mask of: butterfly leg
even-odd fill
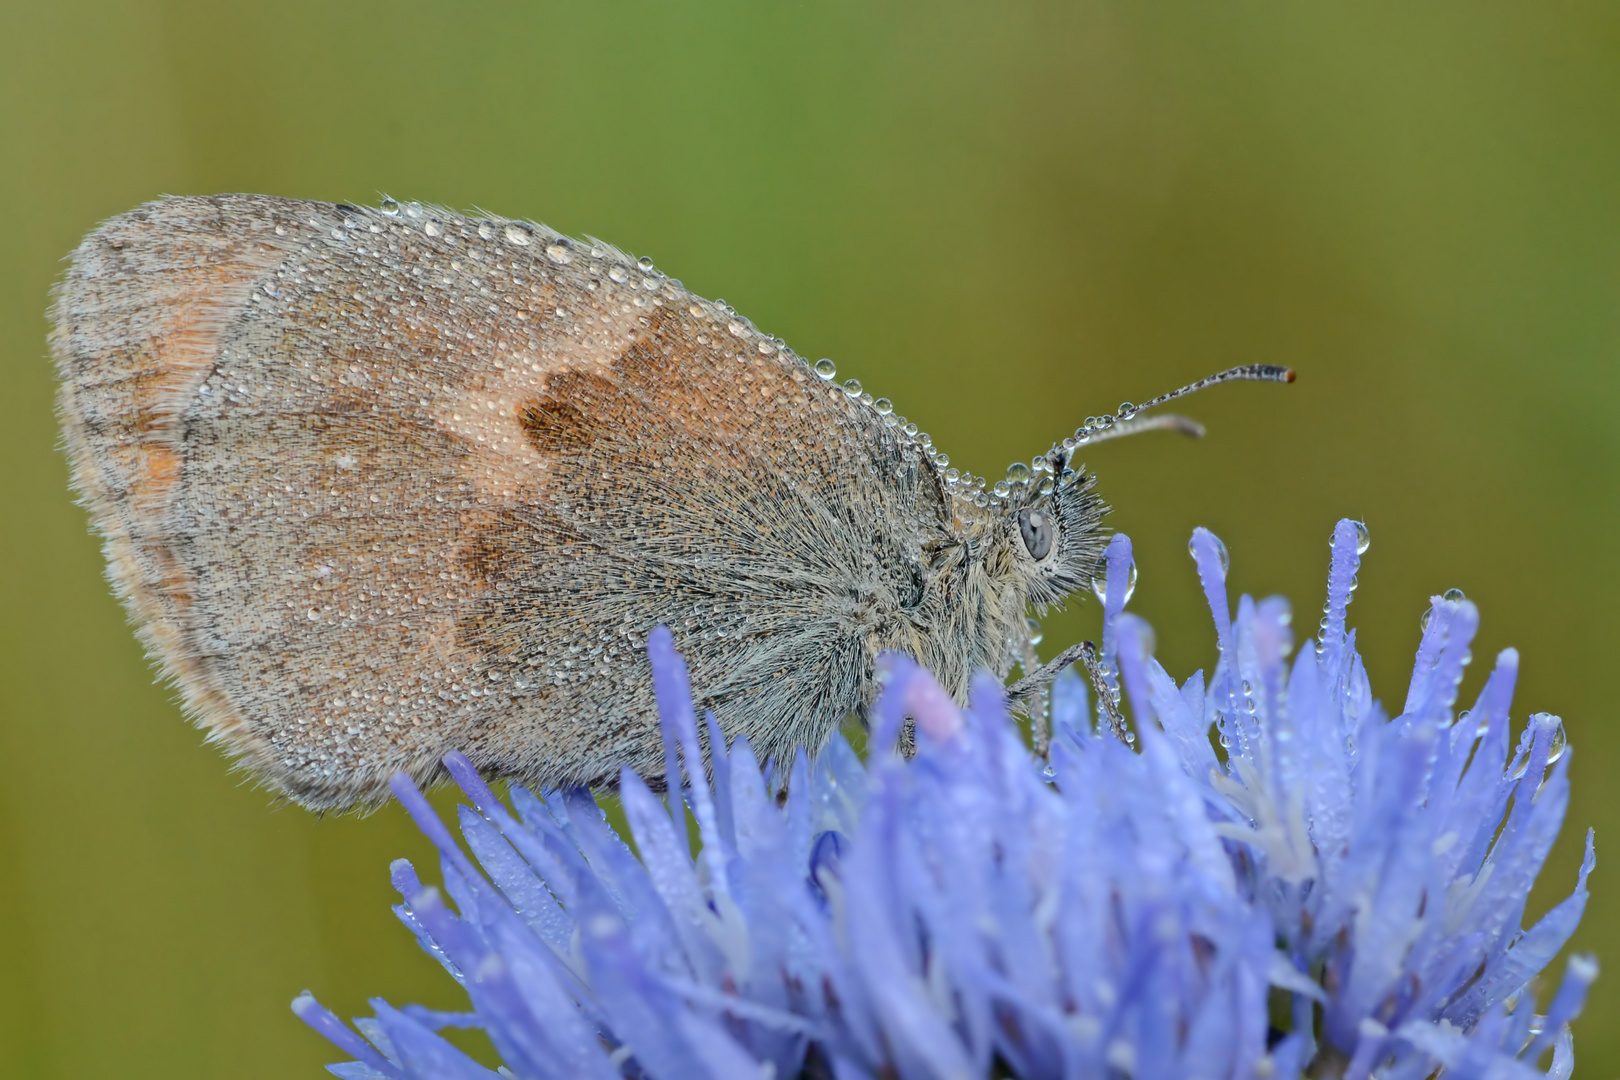
[[[1125,722],[1115,701],[1113,692],[1104,675],[1095,644],[1088,640],[1066,649],[1055,658],[1007,688],[1009,706],[1023,706],[1048,686],[1064,669],[1077,662],[1084,667],[1099,701],[1110,729],[1122,742],[1127,742]],[[1046,754],[1045,731],[1036,720],[1036,739],[1041,744],[1035,748],[1038,754]]]

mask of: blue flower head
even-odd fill
[[[1592,838],[1573,894],[1525,930],[1524,904],[1567,810],[1569,756],[1559,720],[1537,713],[1514,746],[1508,717],[1518,654],[1505,650],[1471,709],[1454,709],[1479,613],[1461,594],[1433,598],[1404,706],[1393,719],[1374,698],[1345,621],[1366,530],[1345,520],[1335,533],[1327,602],[1316,641],[1295,652],[1288,604],[1276,598],[1227,604],[1225,547],[1201,528],[1190,545],[1214,618],[1220,660],[1178,686],[1151,655],[1151,631],[1124,609],[1133,569],[1128,538],[1115,536],[1106,558],[1103,698],[1093,703],[1072,671],[1052,686],[1050,756],[1035,759],[1005,711],[1002,687],[983,675],[961,709],[911,660],[888,656],[865,764],[840,737],[816,759],[762,767],[743,737],[728,746],[712,714],[698,724],[684,667],[663,630],[649,644],[668,760],[665,799],[627,770],[619,788],[631,836],[620,837],[585,790],[495,795],[460,755],[445,762],[473,805],[458,808],[465,851],[405,777],[393,789],[440,852],[443,890],[424,886],[408,862],[393,865],[399,917],[469,994],[471,1012],[452,1015],[382,1002],[352,1030],[305,993],[293,1009],[353,1059],[330,1069],[349,1080],[814,1077],[950,1080],[981,1077],[1286,1078],[1569,1077],[1574,1064],[1570,1028],[1598,966],[1576,955],[1539,1014],[1535,980],[1573,932],[1586,902]],[[437,1034],[449,1025],[482,1027],[505,1063],[496,1074]],[[1121,710],[1134,721],[1130,744],[1111,733]],[[915,729],[915,756],[895,753],[905,724]]]

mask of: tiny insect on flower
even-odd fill
[[[666,632],[649,643],[668,758],[667,801],[627,770],[620,787],[633,850],[583,788],[536,795],[513,785],[504,804],[460,756],[445,762],[472,802],[458,812],[467,854],[407,778],[394,789],[442,855],[443,894],[397,862],[398,915],[469,994],[468,1014],[377,1004],[356,1033],[305,993],[293,1009],[353,1059],[330,1069],[349,1080],[497,1077],[1064,1077],[1570,1077],[1573,1021],[1598,970],[1594,958],[1575,955],[1540,1013],[1535,982],[1579,923],[1594,862],[1591,834],[1574,892],[1525,929],[1524,904],[1567,811],[1570,755],[1558,719],[1536,713],[1510,754],[1509,712],[1518,654],[1504,651],[1471,710],[1453,710],[1479,612],[1461,594],[1434,597],[1403,709],[1392,719],[1374,698],[1345,618],[1366,529],[1347,520],[1335,530],[1326,610],[1318,638],[1294,654],[1289,608],[1281,599],[1227,601],[1225,548],[1203,529],[1190,545],[1216,624],[1219,662],[1178,686],[1151,656],[1147,626],[1122,608],[1133,566],[1127,538],[1114,537],[1106,562],[1102,698],[1094,703],[1072,671],[1054,684],[1050,755],[1034,757],[1006,712],[1003,687],[981,677],[963,710],[909,659],[890,657],[864,764],[843,739],[780,770],[694,715],[685,669]],[[437,1033],[450,1025],[483,1028],[504,1063],[498,1075]],[[1133,721],[1135,746],[1112,734],[1120,711]],[[915,755],[894,752],[907,722],[915,727]],[[692,855],[688,811],[702,843]]]

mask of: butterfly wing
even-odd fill
[[[55,308],[64,423],[79,485],[106,540],[112,576],[193,714],[256,772],[307,805],[336,806],[382,797],[396,768],[427,780],[448,748],[461,749],[487,772],[541,784],[612,779],[624,765],[655,773],[662,754],[643,645],[653,625],[669,625],[690,666],[698,700],[764,755],[820,743],[848,712],[867,704],[875,647],[901,641],[920,588],[919,551],[950,539],[945,498],[920,445],[736,316],[604,246],[574,243],[538,226],[414,207],[392,212],[253,196],[166,200],[107,223],[81,245]]]

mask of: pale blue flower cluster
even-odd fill
[[[1572,934],[1586,901],[1592,837],[1573,895],[1523,930],[1524,904],[1567,810],[1569,758],[1558,719],[1536,714],[1510,755],[1509,713],[1518,655],[1504,651],[1472,710],[1453,712],[1478,612],[1461,594],[1434,598],[1404,708],[1391,720],[1373,696],[1344,620],[1366,531],[1348,520],[1337,527],[1322,632],[1294,656],[1288,605],[1275,598],[1228,607],[1222,543],[1201,529],[1190,544],[1216,623],[1219,663],[1178,686],[1152,658],[1147,625],[1123,611],[1133,573],[1128,539],[1116,536],[1106,556],[1104,670],[1111,692],[1095,708],[1072,672],[1052,688],[1050,757],[1034,759],[987,676],[961,710],[910,660],[889,657],[864,764],[840,737],[813,763],[800,756],[784,774],[694,716],[685,671],[666,631],[649,643],[666,745],[668,800],[627,771],[620,789],[633,850],[584,790],[534,795],[514,785],[505,806],[459,755],[445,761],[473,805],[459,807],[465,853],[412,784],[399,777],[394,790],[442,854],[443,895],[398,861],[399,916],[467,992],[472,1012],[452,1015],[377,1002],[356,1033],[305,993],[293,1009],[353,1059],[330,1070],[352,1080],[781,1078],[1287,1078],[1568,1077],[1574,1065],[1569,1023],[1580,1011],[1597,963],[1576,955],[1542,1007],[1533,981]],[[497,1074],[439,1035],[450,1025],[483,1028],[504,1064]],[[1127,705],[1138,745],[1121,743],[1100,718]],[[892,751],[906,722],[916,726],[914,758]]]

